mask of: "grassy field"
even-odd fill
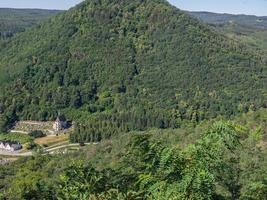
[[[42,138],[38,138],[34,140],[35,143],[39,145],[41,145],[47,147],[55,146],[63,144],[68,144],[69,142],[69,135],[67,134],[61,134],[63,135],[55,136],[47,136]]]

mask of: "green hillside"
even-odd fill
[[[50,10],[30,9],[18,9],[4,8],[0,8],[0,38],[4,39],[12,37],[15,33],[21,32],[28,28],[36,25],[44,21],[50,17],[62,11],[54,10]]]
[[[266,76],[267,72],[266,59],[258,52],[248,50],[245,46],[214,31],[194,18],[172,6],[164,0],[120,0],[108,1],[88,0],[74,8],[52,18],[38,26],[17,35],[11,40],[0,44],[0,108],[4,125],[18,119],[28,119],[43,120],[54,119],[59,111],[78,123],[75,134],[70,140],[75,141],[92,141],[101,139],[122,131],[139,130],[144,130],[150,127],[164,128],[173,127],[179,127],[185,122],[189,122],[193,125],[201,121],[222,115],[228,117],[251,110],[256,110],[261,107],[266,107]]]
[[[248,34],[241,34],[237,33],[234,31],[226,32],[226,34],[227,36],[236,40],[238,40],[244,43],[245,44],[247,44],[254,49],[260,49],[264,51],[266,54],[267,50],[267,28],[266,30],[256,31],[252,32]]]
[[[206,23],[207,23],[217,30],[221,32],[231,38],[242,42],[243,43],[248,45],[254,49],[261,49],[267,52],[267,17],[260,17],[248,15],[239,15],[221,14],[206,12],[190,12],[190,14],[196,17]]]

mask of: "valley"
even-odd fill
[[[116,199],[125,200],[265,200],[267,196],[267,72],[266,42],[267,18],[263,17],[182,11],[164,0],[86,0],[66,11],[29,9],[0,9],[0,196],[0,200],[68,199],[73,200],[112,200]]]
[[[205,12],[191,12],[190,14],[196,17],[204,22],[208,24],[213,28],[221,32],[226,35],[230,38],[241,42],[247,45],[255,50],[260,49],[266,52],[267,50],[267,17],[265,16],[260,17],[247,15],[239,15],[221,14]]]
[[[14,36],[14,34],[25,31],[26,29],[37,25],[51,17],[63,11],[53,10],[29,9],[18,9],[0,8],[0,39],[6,39],[10,38]]]

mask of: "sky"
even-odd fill
[[[184,10],[197,11],[207,11],[221,13],[242,14],[246,14],[262,16],[267,16],[267,0],[170,0],[170,4],[171,3],[179,8]]]
[[[262,16],[267,16],[267,0],[169,0],[171,4],[172,4],[183,10],[198,11],[206,11],[222,13],[241,14],[248,14]],[[55,9],[59,9],[63,10],[68,9],[82,1],[83,0],[0,0],[0,7],[23,8],[32,8]]]
[[[83,0],[0,0],[0,7],[7,8],[33,8],[52,9],[57,9],[64,10],[68,9],[81,2]]]

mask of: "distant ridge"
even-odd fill
[[[209,12],[187,12],[194,16],[207,23],[214,24],[223,24],[231,22],[233,22],[243,26],[247,26],[258,29],[267,29],[267,16],[258,16],[252,15],[236,14],[238,15],[224,13],[224,14]]]
[[[36,9],[24,9],[4,8],[0,8],[0,38],[8,38],[12,37],[16,33],[24,31],[25,29],[36,25],[44,21],[50,17],[62,12],[63,11],[57,10]]]
[[[64,11],[66,10],[56,9],[51,9],[35,8],[18,8],[4,7],[0,7],[0,10],[3,11],[9,11],[7,12],[12,11],[16,11],[14,12],[23,11],[45,11],[52,12],[56,11],[57,12]]]
[[[206,12],[187,12],[191,15],[196,17],[218,31],[229,37],[229,38],[237,40],[245,44],[251,48],[255,50],[260,49],[267,52],[267,16],[260,17],[251,15],[239,15],[221,14]]]

